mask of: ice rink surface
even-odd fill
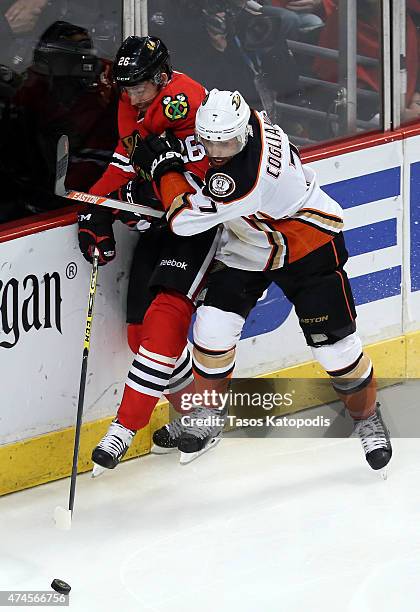
[[[178,464],[176,455],[152,456],[131,460],[93,481],[88,474],[79,476],[73,525],[70,532],[60,532],[54,527],[52,516],[55,506],[67,503],[69,479],[13,494],[0,499],[1,525],[0,590],[49,590],[52,578],[60,578],[71,583],[70,610],[80,612],[233,612],[419,612],[420,602],[420,458],[418,438],[393,440],[394,453],[386,482],[368,467],[358,439],[226,438],[211,451],[186,467]]]

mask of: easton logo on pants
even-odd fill
[[[180,268],[186,270],[188,264],[185,262],[180,262],[173,259],[169,259],[171,260],[162,260],[160,264],[160,266],[168,266]]]

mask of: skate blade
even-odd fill
[[[153,454],[160,455],[174,453],[172,452],[178,451],[178,447],[170,448],[161,447],[159,446],[154,444],[152,447],[150,452]]]
[[[221,440],[221,436],[217,436],[219,437],[212,438],[206,446],[201,450],[196,452],[190,453],[180,452],[180,464],[185,465],[190,463],[208,451],[213,449]]]
[[[97,478],[103,474],[106,470],[107,469],[95,463],[93,465],[93,469],[91,474],[91,478]]]
[[[380,471],[380,473],[382,480],[387,480],[388,478],[388,469],[386,468],[382,468]]]

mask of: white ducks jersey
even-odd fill
[[[280,127],[272,124],[264,112],[253,111],[250,120],[250,135],[246,147],[221,168],[212,168],[206,172],[204,185],[190,173],[186,173],[187,180],[195,188],[195,193],[177,197],[168,211],[168,220],[174,232],[180,235],[188,235],[200,233],[222,222],[225,228],[216,258],[231,267],[256,271],[277,269],[301,258],[330,241],[343,227],[342,210],[338,203],[321,190],[313,170],[302,165],[297,148],[293,145]]]

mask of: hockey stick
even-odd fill
[[[164,216],[165,212],[138,204],[120,201],[104,196],[98,196],[74,190],[68,190],[65,186],[69,157],[69,144],[67,135],[62,135],[59,140],[57,146],[56,174],[55,187],[54,191],[56,195],[69,199],[83,202],[87,204],[93,204],[111,208],[123,210],[147,216],[160,218]]]
[[[83,412],[88,360],[93,313],[97,282],[99,254],[98,250],[95,248],[90,279],[90,284],[88,305],[84,337],[83,352],[80,381],[76,424],[70,489],[68,509],[58,506],[54,510],[54,518],[56,525],[59,529],[70,529],[74,506],[79,448]]]

